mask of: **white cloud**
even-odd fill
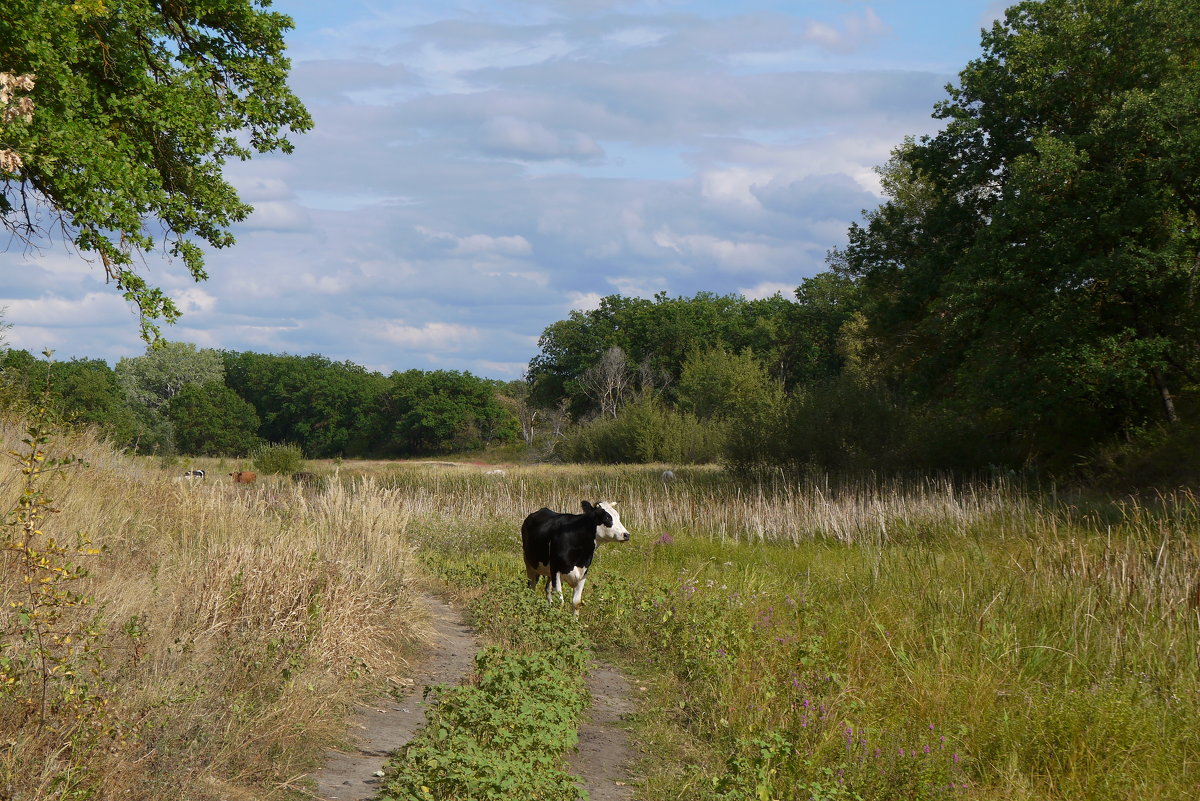
[[[567,308],[571,311],[578,311],[585,312],[592,311],[599,308],[603,296],[595,292],[584,292],[572,291],[567,294],[568,299]]]
[[[620,294],[635,297],[651,297],[655,294],[668,288],[665,278],[650,276],[614,276],[606,279],[608,283],[616,289]]]
[[[775,249],[768,244],[757,242],[741,242],[705,234],[676,234],[665,227],[655,232],[655,242],[662,247],[670,249],[682,255],[707,261],[729,270],[742,271],[765,267],[773,263],[775,256]]]
[[[450,323],[429,322],[421,326],[406,325],[401,322],[387,322],[379,336],[390,343],[412,350],[441,352],[462,350],[466,345],[476,343],[481,337],[479,330],[473,327]]]
[[[526,255],[532,252],[532,246],[524,236],[516,235],[494,237],[486,234],[475,234],[460,236],[421,225],[417,225],[415,230],[431,241],[448,244],[454,254],[461,255],[498,254],[505,255]]]
[[[738,293],[750,300],[756,300],[768,298],[776,294],[791,299],[799,282],[789,283],[771,282],[767,281],[759,283],[751,287],[737,289]]]
[[[260,204],[266,201],[276,201],[289,200],[294,196],[287,182],[279,178],[262,176],[241,180],[235,184],[242,200],[252,204]]]
[[[532,252],[532,245],[522,236],[506,236],[494,237],[483,234],[475,234],[459,238],[454,248],[454,252],[458,254],[472,254],[495,253],[511,255],[524,255]]]
[[[0,299],[0,308],[5,308],[4,317],[5,321],[12,324],[15,332],[20,327],[52,324],[64,328],[77,328],[100,325],[117,325],[130,322],[131,306],[114,292],[101,292],[93,291],[75,299],[53,294],[47,294],[37,298]]]
[[[181,312],[185,314],[191,314],[203,312],[211,312],[216,308],[217,298],[203,289],[196,287],[180,291],[176,291],[172,295]]]
[[[486,375],[496,375],[512,379],[519,378],[523,376],[528,367],[528,362],[501,362],[486,360],[479,360],[477,363],[479,369]]]
[[[577,131],[554,132],[541,123],[509,116],[501,116],[488,119],[484,124],[480,139],[481,146],[487,152],[523,159],[539,160],[554,159],[593,159],[603,156],[604,151],[591,137]]]
[[[301,231],[311,228],[312,221],[308,211],[298,204],[288,201],[265,201],[254,204],[254,211],[247,220],[240,224],[240,227],[262,230],[287,231]]]
[[[807,40],[830,50],[839,51],[848,51],[857,49],[877,38],[890,32],[890,28],[869,6],[861,16],[850,16],[844,17],[840,28],[820,21],[810,20],[805,26],[805,36]]]

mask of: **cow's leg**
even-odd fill
[[[581,599],[586,579],[586,575],[581,576],[575,584],[572,602],[574,615],[578,617],[582,603]]]
[[[553,604],[556,595],[560,606],[563,600],[562,595],[561,582],[562,574],[556,571],[552,568],[547,580],[547,587],[546,592],[548,602]]]
[[[581,598],[588,568],[580,566],[574,566],[570,571],[561,575],[573,589],[572,605],[574,614],[578,615],[581,604]]]

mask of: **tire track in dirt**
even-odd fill
[[[379,791],[379,779],[375,774],[381,770],[390,753],[407,743],[425,722],[426,704],[422,696],[425,687],[434,684],[457,684],[472,667],[479,643],[472,629],[464,622],[461,613],[445,602],[428,595],[423,600],[428,610],[434,634],[430,656],[420,664],[412,677],[414,682],[409,694],[400,701],[388,697],[359,712],[352,724],[352,751],[328,750],[324,767],[310,775],[316,783],[316,797],[329,801],[371,801]]]
[[[626,731],[619,726],[621,719],[634,711],[631,687],[625,676],[612,666],[599,662],[592,662],[586,682],[592,701],[588,720],[580,726],[577,752],[569,760],[572,772],[581,777],[590,801],[628,801],[634,797],[629,769],[635,755]]]

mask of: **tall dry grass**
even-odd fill
[[[46,534],[64,539],[83,533],[104,552],[81,558],[92,573],[75,587],[92,601],[71,611],[73,626],[97,623],[100,633],[91,646],[105,664],[94,670],[75,640],[80,671],[105,700],[103,736],[82,737],[82,723],[55,719],[39,729],[10,694],[0,700],[0,798],[234,799],[295,797],[324,745],[343,738],[346,712],[357,701],[401,682],[406,672],[405,657],[425,634],[424,618],[415,598],[417,573],[407,535],[411,512],[395,492],[366,481],[334,483],[317,492],[275,481],[240,487],[212,477],[205,482],[184,482],[149,463],[118,454],[88,431],[57,436],[52,450],[84,458],[87,464],[62,470],[46,484],[56,512],[46,522]],[[10,509],[22,484],[14,464],[0,461],[0,503]],[[21,590],[15,564],[3,562],[2,607]],[[5,451],[18,450],[23,421],[9,418],[0,424]],[[4,621],[5,653],[19,647],[21,621]]]
[[[1020,534],[1044,524],[1029,496],[1005,482],[965,483],[942,477],[920,477],[907,480],[858,479],[834,483],[826,479],[788,480],[782,476],[764,481],[738,482],[716,468],[674,468],[674,480],[663,480],[664,466],[619,466],[535,465],[508,468],[503,476],[490,475],[477,465],[399,465],[371,472],[384,485],[399,489],[420,520],[455,521],[466,526],[489,520],[518,529],[522,517],[543,505],[562,511],[578,511],[581,500],[610,500],[645,534],[664,535],[695,534],[721,542],[801,543],[815,540],[874,546],[954,535],[982,527]]]

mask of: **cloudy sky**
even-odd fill
[[[822,271],[827,250],[844,244],[847,224],[880,201],[873,169],[905,135],[935,131],[931,109],[960,69],[979,52],[979,33],[1006,5],[994,0],[647,0],[275,0],[274,9],[292,15],[293,86],[316,120],[290,156],[265,156],[230,166],[228,176],[257,211],[236,229],[237,247],[208,254],[210,280],[198,285],[184,278],[182,266],[150,256],[146,273],[179,301],[186,316],[165,335],[206,347],[326,356],[380,370],[455,369],[495,378],[519,378],[545,326],[612,293],[691,295],[701,290],[757,297],[791,293],[802,278]],[[134,316],[97,269],[62,249],[0,253],[0,300],[11,346],[113,360],[143,352]]]

